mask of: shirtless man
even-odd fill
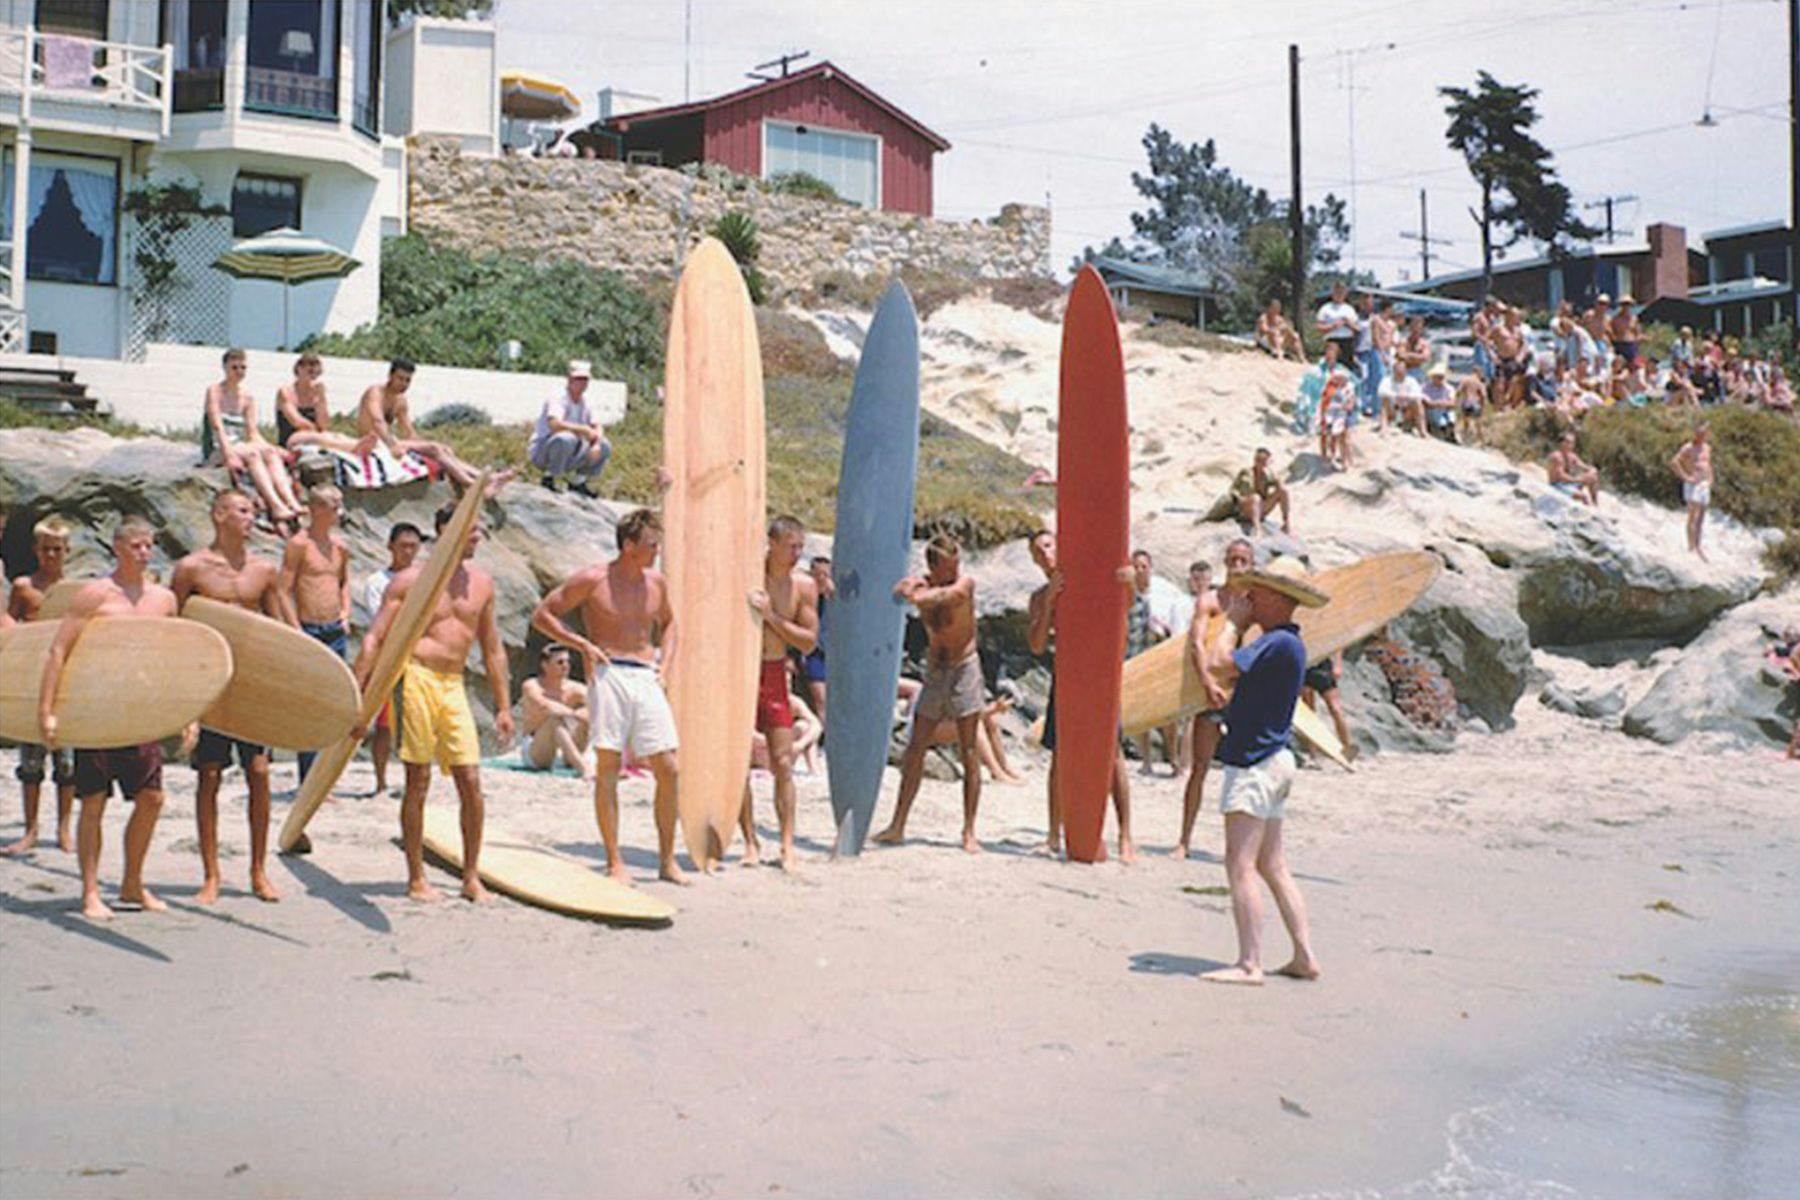
[[[246,543],[254,525],[254,509],[246,494],[228,488],[215,496],[210,513],[215,535],[209,547],[187,555],[177,563],[171,583],[178,608],[193,593],[293,624],[291,609],[280,587],[280,572],[274,563],[250,554]],[[204,881],[195,899],[204,905],[217,901],[220,889],[218,849],[218,796],[223,774],[235,754],[246,776],[251,850],[250,878],[253,894],[272,903],[280,898],[265,872],[270,812],[270,755],[268,747],[242,741],[202,728],[191,761],[197,774],[196,821]]]
[[[1613,350],[1611,336],[1611,297],[1603,292],[1597,296],[1593,304],[1580,315],[1579,323],[1587,332],[1595,345],[1596,359],[1594,366],[1597,371],[1604,372],[1609,371]]]
[[[818,601],[818,633],[814,649],[800,657],[800,663],[808,698],[815,713],[822,721],[825,712],[827,691],[827,667],[825,657],[825,647],[828,607],[835,595],[835,582],[832,574],[830,557],[816,554],[809,562],[809,572],[817,589]]]
[[[676,632],[666,579],[654,566],[662,541],[662,525],[656,513],[640,508],[626,515],[616,526],[617,558],[579,571],[541,600],[532,614],[531,627],[584,655],[588,685],[588,705],[596,769],[595,810],[611,875],[622,881],[629,878],[619,847],[618,778],[625,752],[650,769],[655,779],[654,808],[661,878],[678,885],[688,882],[676,862],[675,845],[678,788],[677,731],[665,690],[664,674],[676,657]],[[585,638],[561,618],[579,606]],[[695,864],[710,872],[716,863]]]
[[[1030,535],[1029,550],[1035,564],[1046,577],[1046,582],[1033,592],[1028,605],[1028,646],[1050,669],[1052,682],[1044,716],[1043,747],[1053,753],[1047,780],[1048,804],[1048,832],[1044,852],[1056,857],[1063,853],[1061,809],[1057,798],[1055,660],[1051,642],[1055,631],[1057,603],[1066,582],[1057,562],[1055,535],[1044,529]],[[1118,851],[1121,862],[1131,863],[1137,855],[1130,830],[1130,781],[1121,747],[1115,753],[1111,791],[1119,827]],[[1131,587],[1132,567],[1123,564],[1116,573],[1123,586]]]
[[[1627,364],[1637,364],[1639,357],[1639,347],[1642,337],[1641,322],[1634,309],[1635,298],[1625,293],[1619,299],[1617,307],[1608,324],[1608,330],[1614,350]]]
[[[423,813],[430,786],[433,761],[453,779],[459,798],[463,848],[462,897],[474,902],[489,896],[477,873],[485,812],[480,777],[480,743],[462,678],[469,651],[479,641],[494,705],[495,730],[502,748],[511,744],[514,735],[507,656],[495,622],[495,588],[491,575],[471,562],[484,533],[478,522],[469,534],[463,556],[405,666],[401,691],[401,758],[406,779],[401,808],[401,831],[408,872],[408,897],[433,902],[441,897],[426,878],[423,859]],[[366,688],[375,659],[409,591],[416,584],[424,564],[416,564],[392,579],[355,666],[359,684]],[[447,504],[435,513],[435,531],[441,536],[456,509]],[[368,730],[359,727],[354,734],[359,740]]]
[[[1271,450],[1260,446],[1254,454],[1252,466],[1239,472],[1231,486],[1240,519],[1249,523],[1252,529],[1261,532],[1263,519],[1274,510],[1280,510],[1283,533],[1291,533],[1290,496],[1273,469]],[[1322,419],[1321,428],[1326,424]]]
[[[16,777],[21,784],[25,830],[22,838],[0,850],[0,854],[9,856],[27,853],[37,845],[40,796],[47,758],[52,761],[57,807],[57,843],[65,853],[75,849],[71,820],[75,792],[72,754],[66,750],[51,753],[42,746],[28,743],[20,745]],[[22,624],[36,620],[48,590],[63,578],[63,568],[70,546],[71,528],[62,518],[53,515],[40,520],[32,529],[36,571],[13,579],[5,611],[8,620]]]
[[[388,379],[383,383],[369,386],[360,398],[357,421],[359,437],[380,440],[397,458],[409,451],[435,463],[452,482],[459,493],[473,483],[479,474],[478,470],[462,460],[444,443],[420,438],[411,419],[407,392],[416,369],[415,364],[403,357],[391,361]],[[490,498],[517,473],[509,468],[491,475],[486,492]]]
[[[1598,497],[1598,470],[1581,459],[1576,450],[1576,434],[1572,429],[1561,434],[1557,449],[1550,454],[1547,461],[1548,482],[1560,492],[1583,503],[1597,507]]]
[[[925,627],[928,640],[925,684],[914,704],[913,734],[904,753],[896,807],[890,825],[873,839],[880,844],[901,844],[907,820],[918,790],[933,727],[943,719],[956,722],[963,786],[963,848],[972,854],[981,850],[974,831],[981,790],[981,767],[976,733],[984,706],[984,684],[977,642],[974,579],[960,572],[960,544],[947,534],[939,534],[926,545],[927,574],[904,578],[895,586],[894,595],[915,607]]]
[[[593,778],[593,769],[586,748],[590,734],[585,690],[570,678],[570,657],[568,647],[552,642],[542,649],[538,676],[525,680],[521,688],[519,729],[527,740],[521,750],[524,763],[533,770],[548,771],[559,761],[578,771],[585,782]]]
[[[1214,679],[1229,650],[1218,636],[1209,642],[1205,635],[1214,618],[1225,611],[1225,604],[1239,589],[1233,578],[1254,567],[1255,551],[1248,539],[1238,538],[1227,545],[1225,552],[1226,584],[1196,595],[1193,620],[1190,626],[1188,652],[1200,674],[1207,693],[1208,707],[1193,717],[1191,729],[1192,767],[1185,787],[1179,841],[1170,856],[1185,860],[1191,852],[1192,831],[1200,808],[1205,779],[1223,733],[1222,724],[1228,699]],[[1223,635],[1223,627],[1214,632]]]
[[[81,803],[77,847],[82,880],[82,912],[89,919],[106,920],[114,913],[100,898],[98,872],[105,806],[114,784],[134,807],[125,831],[125,864],[118,895],[121,903],[137,905],[149,912],[168,907],[143,884],[142,869],[163,800],[161,743],[150,742],[131,747],[75,751],[75,788]],[[81,589],[63,618],[47,656],[39,691],[38,718],[43,745],[53,750],[57,747],[57,721],[53,704],[66,660],[90,621],[112,616],[175,617],[178,609],[174,593],[147,579],[156,532],[144,517],[133,515],[120,519],[111,542],[118,563],[112,574]],[[196,730],[190,726],[183,739],[184,747],[191,744]]]
[[[1492,398],[1494,406],[1503,410],[1519,406],[1524,400],[1524,378],[1530,363],[1530,356],[1527,332],[1521,322],[1520,309],[1508,306],[1504,310],[1502,322],[1492,332],[1492,344],[1496,370]]]
[[[804,542],[804,529],[796,517],[777,516],[768,527],[763,587],[750,593],[749,602],[761,621],[761,664],[756,712],[756,730],[766,738],[781,840],[780,863],[783,870],[794,869],[793,841],[796,798],[794,779],[795,741],[794,716],[789,702],[788,651],[805,654],[816,648],[819,622],[817,584],[813,578],[795,573]],[[750,786],[747,780],[739,824],[746,840],[745,863],[754,863],[759,857]]]
[[[1685,443],[1671,460],[1672,469],[1682,482],[1683,499],[1687,508],[1686,532],[1688,549],[1705,561],[1706,556],[1702,546],[1703,525],[1710,502],[1710,491],[1713,480],[1708,424],[1703,422],[1697,424],[1689,441]]]
[[[339,659],[347,657],[350,607],[349,553],[341,536],[336,532],[342,501],[340,489],[328,484],[310,488],[307,500],[308,527],[287,542],[280,571],[280,590],[285,608],[305,634],[328,647]],[[317,756],[309,750],[298,753],[298,775],[303,782]]]

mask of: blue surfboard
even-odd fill
[[[825,747],[839,854],[858,855],[868,834],[886,765],[904,636],[906,607],[892,592],[910,565],[919,423],[919,360],[917,316],[909,293],[897,280],[885,292],[866,337],[849,404],[838,488],[832,564],[836,595],[827,605]]]

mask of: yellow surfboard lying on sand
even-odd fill
[[[445,525],[388,630],[371,669],[356,724],[370,724],[391,696],[417,643],[425,631],[451,578],[462,561],[467,541],[478,517],[489,474],[484,471],[466,490],[450,521]],[[358,740],[346,735],[332,744],[315,760],[294,801],[280,831],[278,845],[281,852],[292,852],[301,842],[306,825],[330,793],[357,748]]]
[[[577,860],[531,845],[489,821],[485,821],[478,873],[483,883],[499,892],[532,905],[568,915],[617,922],[661,924],[671,921],[677,911],[673,906],[641,892]],[[458,811],[452,806],[428,807],[424,814],[424,846],[426,851],[458,871],[462,869],[462,836]]]
[[[213,704],[232,678],[232,654],[224,637],[202,625],[170,618],[107,615],[88,622],[66,661],[54,705],[58,746],[87,749],[130,746],[178,734]],[[0,632],[0,736],[19,742],[40,743],[37,707],[44,666],[61,622],[40,620]]]
[[[1298,608],[1295,617],[1311,665],[1361,640],[1406,611],[1435,582],[1443,564],[1434,554],[1420,551],[1379,555],[1314,575],[1310,581],[1332,598],[1323,608]],[[1207,708],[1205,690],[1184,638],[1168,638],[1124,663],[1121,724],[1126,735],[1137,734],[1180,719]]]
[[[361,700],[350,666],[323,644],[286,624],[236,606],[192,595],[181,608],[181,617],[215,630],[231,645],[234,668],[230,684],[200,719],[205,727],[248,742],[298,750],[316,750],[340,740],[357,722]]]

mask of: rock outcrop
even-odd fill
[[[1624,732],[1668,744],[1700,731],[1729,734],[1753,742],[1769,739],[1786,742],[1800,713],[1800,687],[1780,676],[1763,656],[1783,631],[1800,628],[1800,588],[1740,606],[1721,617],[1685,648],[1677,660],[1659,675],[1646,694],[1623,715]]]

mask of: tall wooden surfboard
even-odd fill
[[[906,288],[896,280],[886,291],[865,339],[848,410],[838,489],[832,558],[836,595],[828,604],[827,687],[824,738],[839,854],[858,855],[869,831],[885,768],[905,631],[906,609],[892,591],[907,571],[911,546],[919,423],[919,357],[917,316]]]
[[[424,633],[449,582],[462,560],[469,535],[477,521],[489,475],[484,470],[465,492],[454,513],[436,539],[414,583],[393,620],[377,654],[361,698],[357,724],[371,724],[396,687],[417,642]],[[331,744],[315,759],[285,819],[277,843],[282,852],[292,852],[300,845],[306,826],[335,785],[359,745],[357,738],[346,736]]]
[[[225,639],[211,629],[171,618],[122,616],[97,618],[88,623],[66,660],[54,705],[59,747],[97,749],[136,745],[180,733],[215,701],[232,677],[232,656]],[[61,622],[41,620],[0,631],[0,736],[19,742],[41,743],[37,709],[44,666]]]
[[[203,726],[248,742],[299,750],[317,750],[340,740],[357,722],[361,699],[350,667],[329,648],[291,626],[237,606],[194,595],[183,604],[181,617],[214,629],[231,644],[234,669],[230,684],[201,718]]]
[[[1056,609],[1055,656],[1057,789],[1068,856],[1080,862],[1104,861],[1104,823],[1118,735],[1120,664],[1124,656],[1127,595],[1115,572],[1129,561],[1129,498],[1126,388],[1118,328],[1110,296],[1098,272],[1085,266],[1075,279],[1064,318],[1060,370],[1057,471],[1057,561],[1066,581]]]
[[[1429,551],[1406,551],[1372,556],[1349,565],[1319,572],[1312,581],[1332,598],[1323,608],[1297,608],[1295,618],[1311,665],[1351,646],[1406,611],[1432,585],[1442,568],[1441,561]],[[1183,638],[1164,640],[1129,660],[1123,668],[1122,728],[1127,735],[1147,731],[1205,709],[1205,691]]]
[[[701,868],[722,857],[733,835],[750,764],[760,655],[760,623],[749,605],[748,594],[760,586],[766,538],[764,394],[755,316],[738,267],[720,241],[707,237],[690,254],[673,301],[666,359],[663,462],[672,480],[664,504],[664,566],[676,621],[677,654],[666,676],[680,743],[679,815],[691,858]]]

